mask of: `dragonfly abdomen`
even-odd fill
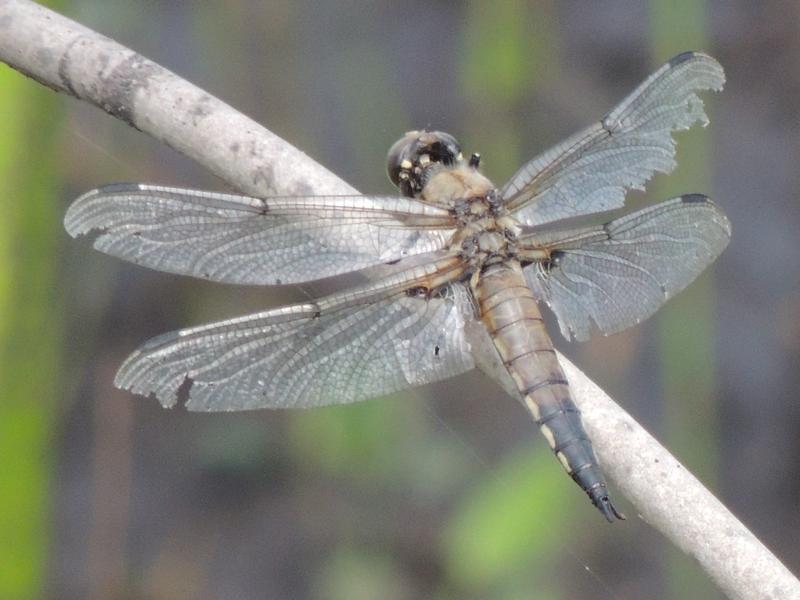
[[[482,320],[510,376],[514,380],[523,402],[529,410],[557,458],[576,483],[582,488],[609,521],[624,517],[618,512],[609,499],[605,480],[598,464],[590,441],[581,421],[580,414],[572,399],[569,387],[543,323],[536,299],[527,285],[518,263],[492,265],[479,279],[474,293],[480,308]]]

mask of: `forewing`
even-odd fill
[[[503,188],[502,194],[507,206],[521,222],[533,226],[571,217],[622,208],[626,192],[631,189],[642,189],[655,172],[669,173],[675,166],[675,143],[671,132],[689,128],[698,120],[705,126],[708,121],[697,93],[706,90],[720,90],[724,83],[724,70],[714,58],[699,52],[687,52],[675,57],[650,76],[602,120],[545,152],[522,167]]]
[[[411,199],[396,197],[338,196],[293,197],[262,199],[235,195],[137,184],[118,184],[91,191],[74,202],[65,216],[65,228],[73,236],[100,231],[93,244],[98,250],[154,269],[228,283],[247,284],[274,284],[303,282],[349,272],[442,248],[452,233],[452,221],[447,212]]]
[[[474,365],[464,334],[464,321],[471,318],[467,290],[460,284],[450,284],[443,295],[432,298],[402,294],[363,304],[358,301],[326,301],[327,309],[316,303],[297,305],[163,335],[150,340],[127,359],[117,374],[115,385],[142,395],[154,394],[165,407],[176,404],[178,390],[190,379],[188,409],[196,411],[229,411],[262,408],[298,408],[355,402],[453,376],[471,369]]]
[[[533,291],[548,304],[558,319],[561,331],[566,339],[588,340],[592,320],[603,334],[608,334],[620,331],[649,317],[668,299],[692,282],[725,249],[730,237],[730,224],[722,211],[703,195],[690,195],[673,199],[614,220],[599,228],[537,236],[533,245],[553,248],[550,268],[539,262],[525,267],[525,275]]]

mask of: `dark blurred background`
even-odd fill
[[[227,287],[148,271],[99,254],[63,232],[60,221],[70,200],[104,182],[135,181],[224,190],[219,180],[181,156],[93,108],[58,95],[0,66],[0,598],[277,598],[715,599],[721,597],[699,568],[641,520],[624,498],[618,500],[629,521],[609,526],[564,474],[522,408],[478,374],[364,404],[307,411],[203,415],[169,410],[111,387],[115,368],[141,341],[163,331],[304,299],[304,289]],[[710,487],[793,570],[800,568],[800,462],[800,168],[800,6],[796,0],[541,2],[230,0],[221,3],[162,0],[78,0],[50,3],[63,13],[135,49],[225,100],[292,142],[365,193],[391,192],[384,170],[385,149],[405,130],[429,126],[454,133],[468,152],[482,152],[485,172],[499,185],[525,160],[601,116],[663,61],[685,49],[704,48],[722,62],[729,78],[724,93],[706,97],[711,126],[679,135],[679,168],[671,177],[657,176],[645,194],[630,195],[631,206],[685,192],[707,192],[727,211],[734,229],[732,244],[712,269],[647,323],[622,334],[576,346],[553,340]]]

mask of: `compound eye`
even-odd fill
[[[413,166],[412,156],[419,142],[419,138],[422,132],[416,131],[410,131],[392,145],[387,156],[387,172],[390,179],[395,186],[400,187],[400,175],[401,171],[409,171]]]
[[[461,149],[459,144],[455,138],[451,135],[443,132],[436,131],[429,134],[431,138],[428,142],[427,150],[432,162],[439,162],[449,166],[458,161],[461,154]]]
[[[392,145],[387,156],[387,171],[390,179],[400,190],[404,195],[412,197],[422,190],[428,168],[437,163],[450,166],[461,159],[461,151],[458,143],[453,136],[442,132],[410,131]]]

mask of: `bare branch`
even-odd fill
[[[134,127],[149,134],[197,161],[238,189],[254,195],[338,194],[353,193],[353,189],[291,145],[215,98],[140,55],[84,27],[27,0],[0,0],[0,59],[26,75],[55,90],[69,94],[93,104]],[[643,519],[661,531],[685,552],[695,558],[730,598],[783,600],[800,597],[800,582],[731,513],[635,421],[564,357],[560,357],[598,456],[608,476],[635,506]]]
[[[663,533],[684,552],[698,560],[702,567],[730,598],[746,600],[776,600],[800,598],[800,582],[745,526],[670,453],[569,360],[559,354],[559,358],[604,471],[617,487],[637,509],[640,517]]]
[[[66,93],[93,104],[137,129],[149,134],[201,164],[243,192],[258,195],[307,195],[315,193],[346,194],[356,191],[299,150],[228,105],[137,53],[81,25],[28,0],[0,0],[0,59],[24,74],[57,91]]]

